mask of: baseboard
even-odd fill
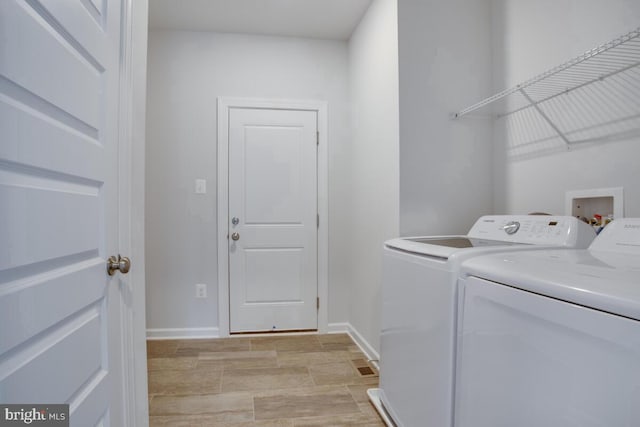
[[[328,326],[328,333],[348,333],[352,339],[369,360],[378,368],[379,354],[364,338],[350,323],[346,322],[342,323],[330,323]]]
[[[349,334],[354,341],[372,363],[378,368],[379,354],[364,338],[350,323],[349,325]]]
[[[196,339],[215,338],[219,338],[219,328],[215,327],[209,328],[150,328],[146,330],[147,339],[151,340],[174,339]]]
[[[349,333],[350,328],[351,328],[350,324],[346,322],[341,322],[343,323],[329,323],[327,329],[327,333],[331,334],[332,333]]]

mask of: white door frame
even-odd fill
[[[217,211],[218,225],[217,229],[218,251],[217,259],[218,267],[218,318],[219,336],[226,337],[230,335],[229,328],[229,259],[228,236],[228,221],[229,129],[229,109],[234,108],[257,108],[317,111],[319,141],[317,162],[318,166],[317,199],[320,220],[318,230],[318,295],[320,305],[318,311],[318,333],[326,333],[328,328],[328,171],[327,102],[316,100],[285,100],[250,98],[217,97]]]
[[[122,8],[119,106],[118,171],[119,208],[118,213],[119,232],[118,250],[132,259],[131,272],[122,279],[121,329],[123,366],[122,391],[125,426],[149,426],[147,380],[145,298],[145,238],[144,234],[145,180],[145,128],[148,16],[148,0],[122,0]]]

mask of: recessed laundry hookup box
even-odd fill
[[[580,190],[572,190],[566,192],[565,201],[566,204],[565,213],[585,220],[591,223],[595,226],[603,227],[607,221],[611,219],[624,217],[623,191],[622,187]]]

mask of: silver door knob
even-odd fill
[[[237,232],[233,232],[231,236],[232,240],[236,241],[239,240],[240,236],[241,235]]]
[[[107,271],[109,276],[113,276],[118,269],[122,274],[126,274],[129,272],[131,265],[131,260],[127,257],[121,257],[119,253],[118,256],[111,256],[107,261]]]
[[[237,217],[233,217],[231,222],[234,226],[239,224],[239,218]]]

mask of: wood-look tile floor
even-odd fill
[[[385,426],[366,397],[366,389],[378,386],[378,374],[347,334],[330,334],[326,335],[297,335],[258,337],[238,337],[210,340],[167,340],[147,342],[148,360],[150,426],[288,427],[310,426]]]

